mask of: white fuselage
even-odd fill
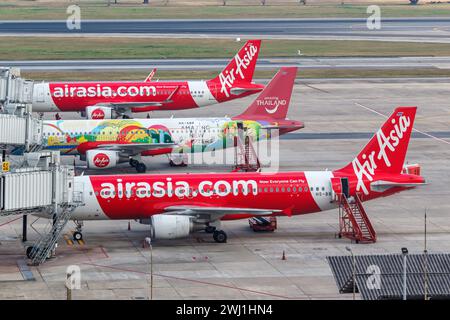
[[[142,137],[149,134],[141,130],[154,128],[162,130],[169,133],[173,143],[179,146],[182,146],[189,142],[197,144],[208,145],[219,140],[222,133],[222,127],[228,122],[233,121],[229,118],[181,118],[179,119],[163,118],[161,119],[118,119],[96,120],[68,120],[44,121],[44,128],[43,132],[45,144],[47,149],[68,150],[65,154],[78,154],[78,150],[74,147],[86,141],[87,136],[91,142],[109,142],[126,141],[130,143],[142,142]],[[131,128],[129,134],[122,134],[127,128]]]
[[[132,193],[128,194],[123,197],[117,197],[111,200],[102,198],[100,189],[94,189],[89,176],[77,176],[75,179],[75,192],[82,193],[83,205],[78,207],[72,214],[72,219],[77,220],[102,220],[113,219],[110,212],[104,212],[99,202],[105,202],[114,201],[116,208],[128,208],[129,204],[141,201],[143,205],[148,205],[154,207],[159,207],[155,203],[165,204],[176,203],[175,195],[168,197],[168,191],[164,197],[149,196],[148,198],[141,198]],[[298,181],[287,186],[292,189],[288,198],[293,203],[281,202],[274,205],[273,209],[277,209],[282,210],[294,205],[307,208],[316,208],[315,211],[326,211],[337,207],[336,202],[332,201],[334,197],[330,180],[333,176],[332,171],[304,171],[305,181],[301,184],[303,187],[299,188]],[[264,198],[286,198],[286,188],[278,188],[279,184],[276,177],[273,173],[266,174],[262,173],[259,178],[265,181],[271,180],[269,184],[257,180],[258,185],[256,199],[261,196],[261,202],[263,207],[267,206],[264,202]],[[203,197],[199,196],[190,198],[193,204],[199,201],[213,204],[221,199],[214,200],[215,195],[208,197]],[[133,219],[142,218],[142,213],[138,212],[130,212],[128,218]],[[189,175],[181,175],[174,177],[173,182],[180,180],[185,180],[189,182]],[[241,206],[258,208],[258,201],[249,203],[241,204]],[[242,197],[242,194],[230,194],[223,197]],[[104,178],[105,182],[114,181],[114,175],[109,178]],[[134,175],[136,181],[140,181],[140,175]],[[155,175],[161,177],[161,181],[164,181],[166,175]],[[184,204],[189,204],[186,200],[182,200]],[[208,180],[207,172],[204,179]],[[193,189],[198,186],[192,185]]]

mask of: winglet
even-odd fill
[[[155,67],[149,74],[145,80],[143,81],[146,82],[150,82],[154,76],[157,70]]]

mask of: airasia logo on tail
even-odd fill
[[[401,113],[399,113],[398,123],[394,117],[391,121],[394,127],[386,136],[380,128],[376,134],[376,138],[378,146],[378,153],[374,149],[368,156],[364,153],[361,158],[364,161],[361,163],[357,156],[352,162],[353,169],[357,179],[356,192],[362,190],[365,195],[369,195],[369,191],[367,187],[364,183],[364,177],[371,182],[379,165],[379,161],[382,161],[387,167],[391,167],[391,162],[387,153],[387,149],[393,154],[396,150],[397,147],[410,127],[411,123],[410,117],[406,117]]]
[[[91,115],[91,119],[104,119],[105,117],[105,112],[101,109],[99,108],[92,111]]]
[[[245,53],[242,58],[238,53],[234,56],[235,65],[236,63],[236,68],[227,69],[219,74],[219,78],[221,86],[221,92],[225,94],[227,98],[230,96],[229,92],[238,76],[241,80],[245,80],[245,76],[243,72],[249,66],[253,60],[258,51],[258,47],[254,46],[253,44],[249,44],[245,49]]]
[[[94,156],[93,161],[94,165],[99,168],[104,168],[108,166],[110,162],[110,160],[109,156],[104,153],[99,153]]]
[[[277,97],[264,97],[264,99],[262,100],[257,100],[256,102],[258,107],[264,107],[267,113],[272,114],[276,113],[277,112],[279,107],[282,106],[286,106],[287,102],[285,99],[280,99]]]

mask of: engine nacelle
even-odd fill
[[[109,107],[101,106],[88,106],[85,111],[87,120],[88,119],[98,120],[105,119],[112,119],[113,117],[113,108]]]
[[[115,167],[119,162],[119,155],[117,151],[103,150],[87,150],[86,155],[87,167],[91,169],[105,169]]]
[[[187,237],[190,233],[194,231],[194,225],[189,216],[173,215],[168,215],[159,214],[151,216],[151,224],[152,238],[157,239],[174,239]]]

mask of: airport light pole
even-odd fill
[[[405,247],[401,248],[401,249],[403,257],[403,300],[407,300],[407,261],[408,249]]]
[[[150,296],[150,300],[153,300],[153,265],[152,248],[151,237],[146,237],[145,240],[148,245],[149,245],[150,251]]]
[[[353,294],[353,300],[357,299],[356,298],[356,262],[355,257],[351,248],[347,246],[346,249],[351,254],[352,258],[352,270]]]
[[[425,208],[424,223],[424,300],[428,300],[428,268],[427,253],[428,255],[427,246],[427,213]]]

